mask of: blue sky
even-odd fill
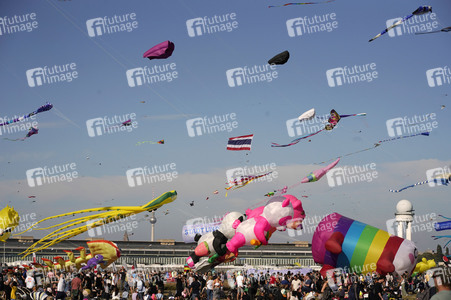
[[[387,34],[372,42],[367,41],[384,29],[387,20],[407,15],[421,5],[431,5],[437,18],[420,24],[436,21],[438,29],[451,25],[451,4],[447,1],[336,1],[328,4],[293,6],[268,9],[266,5],[283,4],[282,0],[213,2],[209,1],[139,1],[127,2],[98,0],[94,1],[21,1],[0,3],[3,17],[36,13],[37,29],[0,35],[0,79],[3,93],[0,117],[29,113],[47,101],[55,105],[53,110],[36,116],[40,133],[23,142],[1,140],[0,175],[0,203],[13,205],[21,215],[36,213],[40,218],[79,209],[108,205],[140,205],[168,190],[178,190],[178,199],[157,212],[157,238],[181,239],[181,229],[186,220],[197,217],[210,217],[230,211],[241,211],[264,200],[263,194],[286,185],[291,186],[317,167],[314,163],[370,147],[377,141],[389,138],[386,122],[391,119],[436,114],[437,125],[429,137],[419,137],[386,143],[373,150],[343,158],[338,167],[376,163],[377,178],[371,181],[330,187],[326,178],[289,190],[295,196],[308,195],[303,201],[308,215],[319,216],[336,212],[384,229],[387,220],[392,218],[397,201],[407,199],[412,202],[417,215],[451,214],[448,188],[423,186],[396,194],[387,191],[425,180],[427,170],[450,166],[449,82],[433,87],[428,86],[426,70],[450,67],[449,48],[451,41],[449,33],[422,35],[408,34],[404,26],[400,34],[392,37]],[[320,134],[288,148],[270,148],[271,142],[285,144],[295,138],[288,135],[286,121],[314,107],[319,115],[325,115],[333,108],[342,114],[367,112],[367,116],[343,119],[333,131]],[[260,82],[233,87],[228,86],[226,71],[230,69],[265,65],[268,59],[286,49],[291,53],[289,62],[276,68],[277,78],[269,82]],[[258,166],[275,163],[277,174],[272,182],[257,182],[225,195],[226,170],[234,168]],[[32,168],[75,163],[79,177],[72,181],[29,187],[25,172]],[[174,181],[131,187],[127,184],[126,171],[130,169],[175,163],[178,176]],[[211,117],[235,113],[238,126],[231,132],[222,132],[192,137],[188,135],[186,120],[198,117]],[[371,81],[329,87],[326,70],[372,63],[376,65],[377,78]],[[29,87],[26,70],[75,63],[78,77],[72,81]],[[171,81],[129,87],[126,75],[128,69],[161,66],[174,62],[178,77]],[[86,20],[136,13],[137,29],[92,37],[88,35]],[[235,13],[237,26],[235,30],[189,37],[186,20]],[[86,122],[91,119],[127,115],[136,113],[137,127],[131,131],[89,137]],[[290,37],[287,30],[287,19],[336,14],[336,29]],[[175,43],[173,56],[165,60],[142,59],[142,53],[166,39]],[[228,137],[255,134],[251,152],[225,150]],[[412,235],[420,250],[435,248],[430,231],[419,231]],[[150,236],[148,223],[142,220],[131,239],[146,240]],[[311,235],[289,236],[286,232],[273,235],[273,241],[311,240]],[[165,139],[165,145],[144,144],[136,146],[138,141],[155,141]],[[8,134],[3,131],[3,137],[14,138],[25,136],[26,131]],[[111,239],[121,239],[123,232],[104,236]],[[168,208],[168,216],[161,213]],[[194,207],[187,205],[194,200]]]

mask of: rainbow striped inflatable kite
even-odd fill
[[[396,236],[392,236],[387,232],[371,226],[343,216],[337,213],[333,213],[323,218],[316,228],[312,241],[312,253],[315,262],[324,265],[320,272],[325,277],[328,270],[336,268],[341,268],[347,273],[364,273],[377,271],[381,276],[391,272],[395,272],[401,275],[406,272],[410,275],[415,266],[415,261],[417,257],[417,250],[413,242]]]

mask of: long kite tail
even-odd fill
[[[328,1],[316,2],[308,2],[292,3],[288,3],[281,5],[272,6],[268,6],[268,8],[279,7],[289,6],[294,5],[298,5],[315,4],[321,4],[333,2],[336,0],[326,0]]]
[[[298,138],[294,140],[288,144],[282,145],[276,143],[272,143],[271,147],[286,147],[297,144],[298,143],[302,140],[308,138],[317,134],[321,132],[326,129],[322,129],[314,133]]]
[[[407,16],[406,16],[400,20],[396,22],[392,25],[383,30],[383,31],[368,41],[371,42],[389,31],[390,30],[401,24],[405,21],[414,16],[415,15],[411,14]]]
[[[388,190],[391,192],[397,193],[402,191],[406,189],[414,187],[418,185],[422,185],[427,183],[430,181],[428,180],[420,182],[419,182],[412,185],[407,186],[398,190]]]
[[[382,140],[377,143],[382,143],[395,140],[406,138],[408,138],[421,135],[425,136],[429,136],[430,134],[430,132],[421,132],[423,133],[412,134],[414,135],[409,135],[405,136],[405,135],[394,138],[383,140]]]
[[[432,236],[434,239],[435,240],[442,238],[448,238],[450,239],[444,246],[445,249],[447,246],[451,241],[451,235],[446,235],[444,236]]]
[[[354,114],[340,115],[340,118],[343,118],[355,116],[366,116],[366,113],[357,113],[359,114]]]
[[[20,141],[18,140],[23,141],[28,137],[23,137],[25,138],[20,138],[14,139],[4,138],[4,140],[13,141]]]

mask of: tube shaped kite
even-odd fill
[[[0,211],[0,241],[5,242],[10,236],[15,227],[19,225],[19,221],[20,221],[18,213],[14,210],[14,208],[7,205],[7,206]]]
[[[325,167],[314,171],[312,172],[302,179],[301,183],[305,183],[318,181],[320,179],[330,170],[336,166],[340,160],[340,158],[337,159],[337,160]]]
[[[397,193],[402,191],[406,189],[414,187],[418,185],[422,185],[428,183],[435,183],[438,185],[443,185],[447,186],[449,183],[451,179],[451,173],[446,173],[433,178],[432,179],[416,183],[405,187],[398,190],[388,190],[391,192]]]
[[[0,123],[0,126],[2,126],[14,123],[19,122],[32,116],[42,112],[48,111],[53,108],[53,105],[47,102],[46,104],[40,107],[36,110],[30,113],[14,119],[12,120],[7,121],[3,123]]]
[[[416,15],[422,15],[432,11],[432,7],[430,6],[421,6],[413,12],[412,13],[412,14],[406,16],[385,29],[380,33],[368,41],[370,42],[378,38],[389,31],[390,30],[400,25],[407,20]]]
[[[287,3],[282,5],[274,6],[268,6],[268,8],[279,7],[295,5],[299,5],[316,4],[321,4],[333,2],[336,0],[326,0],[328,1],[316,2],[309,2],[293,3]]]
[[[67,213],[45,218],[39,221],[32,226],[17,235],[21,235],[29,230],[44,230],[48,231],[54,229],[50,233],[33,244],[20,254],[26,256],[33,253],[78,235],[94,228],[123,219],[131,215],[137,214],[146,211],[153,211],[164,205],[173,201],[178,197],[176,191],[171,191],[163,194],[144,205],[140,206],[117,206],[94,208],[76,211]],[[47,220],[85,213],[89,213],[92,212],[99,212],[88,216],[80,217],[54,225],[47,227],[34,228],[35,226]]]

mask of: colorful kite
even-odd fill
[[[294,140],[288,144],[282,145],[276,143],[272,143],[271,147],[286,147],[294,145],[298,143],[302,140],[308,138],[317,134],[325,130],[333,130],[333,128],[337,125],[341,118],[343,118],[355,116],[364,116],[367,114],[365,113],[354,114],[346,115],[339,115],[333,108],[330,113],[330,116],[328,120],[328,124],[325,125],[325,128],[311,134],[304,136],[301,137]],[[308,111],[300,116],[299,119],[304,118],[301,120],[307,119],[309,119],[313,118],[315,114],[314,109],[313,109],[309,111]]]
[[[320,180],[326,173],[337,165],[340,160],[340,158],[337,159],[337,160],[325,167],[314,171],[312,172],[302,179],[301,183],[315,182],[316,181]]]
[[[438,185],[443,185],[447,186],[449,183],[451,179],[451,173],[446,173],[435,177],[430,180],[428,180],[416,183],[412,185],[407,186],[398,190],[388,190],[391,192],[397,193],[402,191],[406,189],[414,187],[418,185],[422,185],[428,183],[435,183]]]
[[[253,138],[253,134],[249,135],[234,137],[229,138],[227,146],[227,150],[237,151],[244,150],[251,150],[251,145]]]
[[[284,52],[278,54],[272,58],[268,61],[268,64],[273,65],[282,65],[286,63],[289,59],[290,55],[288,51],[284,51]]]
[[[135,145],[140,145],[145,143],[154,144],[164,144],[164,140],[160,140],[156,142],[154,141],[145,141],[139,142]]]
[[[23,141],[28,138],[35,134],[38,134],[39,129],[36,127],[31,127],[29,130],[29,131],[25,137],[21,138],[14,139],[4,138],[5,140],[14,141],[19,141],[19,140]]]
[[[36,110],[26,115],[16,118],[12,120],[7,121],[3,123],[0,123],[0,126],[2,126],[14,123],[19,122],[32,116],[42,112],[48,111],[53,108],[53,105],[47,102],[46,104],[40,107]]]
[[[446,27],[444,28],[443,28],[439,30],[428,32],[421,32],[415,33],[416,35],[425,34],[435,33],[442,32],[449,32],[451,31],[451,27]]]
[[[76,211],[45,218],[39,221],[32,226],[17,235],[21,235],[30,230],[44,230],[48,231],[52,229],[54,230],[30,246],[20,254],[25,256],[47,248],[60,242],[69,239],[85,232],[91,229],[126,218],[126,217],[146,211],[153,211],[173,201],[178,197],[176,191],[171,191],[165,193],[142,206],[115,206],[94,208]],[[90,213],[97,212],[89,216],[80,217],[47,227],[42,227],[36,228],[36,225],[48,220],[53,219],[70,216],[74,216],[77,214]]]
[[[293,3],[287,3],[283,5],[275,6],[268,6],[268,8],[279,7],[295,5],[299,5],[316,4],[321,4],[333,2],[336,0],[326,0],[328,1],[316,2],[309,2]]]
[[[165,59],[171,56],[175,48],[175,44],[168,40],[166,41],[156,45],[148,50],[143,54],[143,58],[148,58],[149,60],[156,59]]]
[[[240,176],[231,181],[228,182],[229,186],[229,187],[224,188],[227,190],[233,189],[233,190],[244,187],[245,186],[250,183],[254,180],[268,175],[272,173],[272,171],[270,172],[258,175]]]
[[[386,33],[390,30],[401,24],[405,21],[416,15],[422,15],[433,11],[431,6],[420,6],[420,7],[410,14],[411,15],[406,16],[385,29],[380,33],[368,41],[370,42],[378,38],[382,35]]]
[[[388,273],[395,272],[400,276],[406,272],[409,276],[414,268],[418,252],[413,242],[388,233],[388,232],[343,216],[337,213],[332,213],[324,218],[318,225],[312,239],[312,253],[314,261],[323,266],[320,272],[323,276],[332,275],[327,271],[337,268],[347,269],[349,273],[355,272],[358,274],[376,271],[383,276]]]

